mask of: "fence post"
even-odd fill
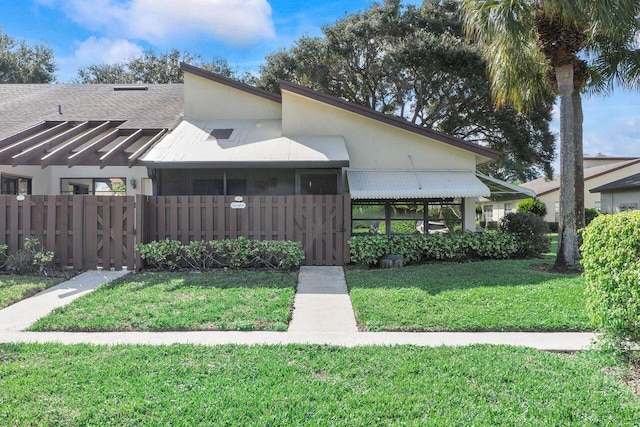
[[[138,193],[135,197],[135,229],[136,237],[135,244],[143,243],[147,243],[147,239],[145,226],[146,222],[146,204],[148,199],[147,196]],[[139,252],[134,249],[135,253],[135,269],[140,269],[144,267]]]

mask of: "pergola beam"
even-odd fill
[[[45,129],[47,129],[50,124],[55,125],[63,122],[60,121],[56,122],[42,122],[29,128],[12,135],[1,140],[0,141],[0,148],[5,148],[24,138],[29,137],[40,132]]]
[[[92,155],[96,155],[96,152],[101,148],[107,145],[116,139],[120,136],[120,129],[116,128],[110,132],[102,138],[88,145],[81,150],[68,157],[68,163],[67,161],[68,168],[78,164]]]
[[[100,158],[100,169],[104,168],[109,159],[113,157],[117,154],[123,151],[143,136],[143,129],[138,129],[132,134],[127,137],[122,141],[112,148],[105,154]]]
[[[12,166],[16,166],[28,162],[45,154],[47,150],[65,140],[73,137],[85,131],[90,125],[88,121],[85,121],[51,138],[30,147],[17,154],[12,157]]]
[[[107,130],[120,124],[122,122],[104,121],[96,127],[85,134],[71,140],[57,147],[41,158],[41,168],[44,168],[57,162],[60,162],[71,154],[74,149],[83,145]]]
[[[154,144],[163,137],[163,135],[168,131],[165,129],[159,129],[154,136],[131,155],[128,157],[128,161],[129,167],[132,167],[143,154]]]
[[[48,139],[70,125],[70,122],[65,121],[39,133],[25,139],[19,141],[9,146],[0,149],[0,162],[5,162],[12,158],[12,156],[33,145]]]

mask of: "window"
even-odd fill
[[[224,179],[194,179],[192,185],[193,195],[224,195]]]
[[[560,207],[559,202],[555,202],[554,207],[554,214],[555,222],[559,222],[560,216]]]
[[[0,180],[0,194],[7,195],[25,195],[32,194],[32,179],[30,178],[21,177],[2,174]]]
[[[389,234],[439,233],[445,232],[462,227],[463,208],[461,199],[430,199],[426,200],[391,201],[375,200],[352,200],[352,234]]]
[[[126,178],[63,178],[61,181],[61,194],[65,195],[102,195],[109,196],[113,195],[122,196],[126,195]]]
[[[233,132],[233,129],[214,129],[210,132],[210,136],[218,140],[228,140],[231,136]]]
[[[623,203],[619,205],[619,212],[622,212],[630,210],[636,210],[637,208],[637,204],[635,203]]]
[[[484,205],[483,208],[483,217],[484,221],[488,222],[489,221],[493,221],[493,205]]]
[[[504,207],[504,211],[505,215],[513,212],[513,204],[511,203],[505,203]]]
[[[602,202],[598,201],[596,202],[595,203],[595,208],[597,211],[601,211],[601,203]]]
[[[305,170],[296,172],[296,184],[297,194],[304,195],[332,195],[339,194],[339,187],[338,172],[335,170]]]
[[[226,182],[226,192],[225,192],[223,179],[194,179],[192,186],[194,195],[247,195],[247,179],[227,179]]]

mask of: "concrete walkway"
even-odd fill
[[[422,333],[358,332],[342,269],[338,267],[301,267],[293,315],[288,332],[120,332],[98,333],[63,332],[22,332],[25,328],[57,307],[61,306],[109,281],[126,274],[126,272],[98,271],[84,273],[28,299],[0,311],[0,342],[43,342],[107,344],[141,344],[164,345],[183,343],[208,345],[225,344],[320,344],[344,346],[381,345],[407,345],[428,346],[484,344],[497,344],[523,346],[552,351],[575,351],[589,349],[596,336],[591,333],[551,333],[491,332],[481,333],[447,332]]]

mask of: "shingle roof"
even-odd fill
[[[145,85],[148,90],[114,90],[114,87],[124,87],[120,85],[86,84],[0,84],[0,140],[44,121],[122,120],[126,122],[119,127],[128,129],[137,128],[171,128],[175,126],[183,111],[183,85],[178,84],[158,85]],[[63,113],[59,113],[58,105]]]
[[[607,184],[594,188],[589,191],[592,193],[609,191],[618,190],[628,190],[640,188],[640,174],[635,174]]]

